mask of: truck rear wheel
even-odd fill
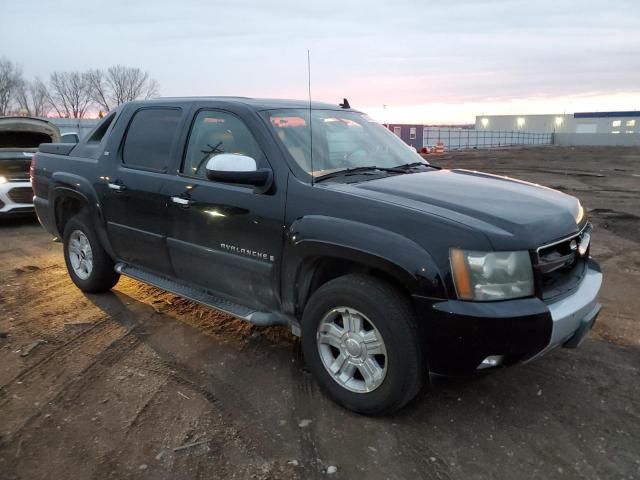
[[[88,216],[82,213],[70,219],[65,226],[63,238],[65,261],[69,275],[77,287],[84,292],[93,293],[105,292],[111,289],[119,279],[119,275],[114,269],[114,263],[100,243]]]
[[[408,300],[392,286],[375,278],[363,275],[347,275],[328,282],[315,292],[305,308],[302,324],[302,342],[306,362],[322,388],[338,403],[351,410],[364,414],[384,414],[400,409],[419,392],[427,375],[424,361],[422,341],[413,311]]]

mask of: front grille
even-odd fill
[[[7,195],[13,202],[18,203],[22,203],[24,204],[33,202],[33,192],[31,187],[17,187],[10,190]]]
[[[549,245],[540,247],[534,256],[533,263],[538,293],[542,299],[549,300],[563,295],[576,288],[584,276],[588,261],[591,226],[587,224],[578,234]]]

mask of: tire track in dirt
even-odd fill
[[[162,365],[169,371],[169,375],[178,383],[186,386],[196,393],[202,396],[221,412],[227,424],[238,431],[239,436],[245,444],[265,458],[269,458],[275,455],[276,451],[272,448],[273,437],[271,429],[267,425],[263,412],[253,407],[253,405],[245,400],[246,394],[232,384],[208,371],[206,377],[183,364],[162,358]],[[245,431],[248,427],[252,427],[250,432]]]
[[[219,438],[220,448],[236,453],[237,460],[249,458],[248,451],[240,440],[232,435],[233,428],[226,425],[217,409],[209,408],[210,402],[199,395],[198,389],[183,388],[179,396],[176,386],[185,385],[184,381],[177,382],[153,351],[138,340],[145,335],[134,327],[97,356],[94,362],[47,403],[48,416],[34,415],[31,422],[14,435],[14,451],[5,449],[5,456],[15,457],[15,472],[25,474],[24,468],[33,468],[30,458],[47,452],[50,447],[41,440],[40,436],[55,429],[56,423],[65,424],[66,439],[86,436],[81,427],[93,416],[92,421],[103,417],[109,396],[124,423],[115,421],[122,426],[110,432],[101,432],[99,425],[97,432],[102,441],[96,444],[94,434],[88,434],[95,442],[86,446],[85,454],[90,453],[93,461],[85,464],[80,453],[62,453],[64,460],[55,463],[59,474],[66,464],[82,461],[83,478],[93,478],[96,471],[111,472],[114,478],[137,478],[133,470],[143,461],[148,462],[150,470],[160,473],[153,478],[191,478],[192,463],[185,468],[184,461],[197,463],[205,451],[197,448],[178,454],[171,450],[177,446],[202,438],[202,434],[210,436],[212,441],[218,438],[211,435],[223,428],[225,437],[233,446]],[[121,397],[117,390],[111,391],[117,372],[128,373],[129,383],[145,382],[144,397],[132,391],[134,404]],[[215,457],[206,460],[206,467],[210,472],[219,469],[220,460]],[[152,376],[135,374],[140,370],[152,372]],[[152,462],[160,449],[163,459]],[[259,457],[252,456],[259,465],[263,460]],[[48,417],[57,418],[53,424]],[[174,460],[179,460],[175,467]]]
[[[415,432],[417,433],[411,441],[404,440],[400,440],[399,445],[399,449],[409,458],[411,462],[418,470],[417,478],[428,480],[451,480],[453,477],[449,467],[440,454],[433,449],[424,439],[420,438],[423,432]]]
[[[0,302],[4,307],[10,320],[10,328],[46,340],[49,344],[57,345],[65,341],[74,334],[73,330],[67,327],[94,323],[96,314],[90,299],[74,287],[66,273],[66,269],[57,265],[53,265],[42,268],[19,268],[20,273],[15,273],[10,277],[7,287],[0,296]]]
[[[245,451],[251,452],[261,458],[268,458],[263,455],[263,449],[260,442],[255,439],[253,434],[246,433],[247,427],[255,428],[255,421],[239,423],[233,419],[238,416],[223,405],[226,402],[220,402],[214,393],[204,385],[198,382],[197,373],[186,367],[170,361],[163,360],[156,355],[150,365],[141,366],[137,364],[135,368],[150,372],[166,379],[164,383],[144,404],[137,412],[126,427],[127,435],[133,434],[134,430],[139,427],[148,428],[148,424],[155,418],[154,408],[165,408],[166,400],[162,400],[162,391],[172,386],[177,387],[183,387],[182,391],[183,399],[186,392],[188,399],[199,397],[211,407],[211,413],[216,415],[220,424],[231,438],[240,444]],[[242,401],[241,397],[236,397],[231,400],[239,404],[241,411],[248,406]],[[183,444],[195,440],[188,436],[182,439]]]
[[[619,381],[613,376],[608,377],[608,382],[613,382],[621,384],[614,389],[610,389],[601,384],[595,384],[587,379],[574,376],[557,369],[551,369],[548,365],[529,363],[522,368],[527,368],[531,374],[538,377],[543,380],[540,384],[548,382],[558,382],[566,386],[567,390],[576,391],[586,391],[597,392],[606,389],[608,396],[614,396],[619,400],[623,400],[625,404],[640,406],[640,399],[637,398],[637,393],[634,388],[634,385],[625,385],[625,381]],[[624,374],[638,375],[638,369],[623,365],[615,366],[620,369]],[[627,391],[622,391],[621,386],[627,388]]]
[[[317,397],[317,386],[310,372],[306,371],[301,339],[295,338],[293,348],[293,360],[291,364],[292,403],[289,414],[291,425],[295,428],[301,420],[313,420],[308,426],[301,428],[296,432],[300,446],[303,467],[306,478],[321,478],[321,465],[317,464],[322,455],[318,449],[319,439],[317,431],[317,420],[315,406],[323,400]]]
[[[135,287],[144,285],[132,280],[111,299],[104,297],[104,301],[100,303],[102,309],[114,319],[123,324],[136,325],[135,331],[143,338],[144,345],[155,353],[161,368],[141,367],[171,378],[176,383],[184,385],[203,397],[221,412],[229,425],[241,432],[250,426],[252,435],[242,434],[242,440],[265,459],[275,455],[272,430],[265,422],[264,413],[245,399],[251,393],[243,388],[239,388],[208,367],[209,360],[205,357],[192,358],[190,350],[213,347],[209,337],[167,315],[173,311],[169,308],[162,312],[155,310],[152,303],[158,296],[158,289],[140,291]],[[178,338],[182,339],[184,344],[189,345],[189,351],[180,351],[172,340]],[[124,291],[127,296],[132,287],[138,295],[134,297],[120,298]]]
[[[275,421],[259,407],[255,407],[248,399],[256,394],[255,385],[241,381],[236,383],[236,377],[231,381],[224,376],[216,373],[215,369],[206,368],[201,364],[192,364],[154,341],[154,338],[180,337],[184,336],[194,339],[185,343],[191,343],[195,349],[205,341],[208,347],[216,346],[198,331],[177,321],[186,315],[208,309],[190,301],[173,296],[173,302],[163,306],[162,312],[156,309],[155,303],[170,294],[134,280],[128,280],[123,292],[133,295],[136,300],[143,303],[130,312],[145,309],[148,313],[140,323],[140,328],[147,333],[147,345],[155,351],[167,373],[177,382],[186,386],[206,398],[222,412],[230,425],[241,433],[244,442],[266,458],[275,455],[273,432],[275,425],[270,423]],[[255,368],[252,364],[251,353],[243,351],[238,356],[243,367],[239,370]],[[245,328],[247,324],[221,313],[221,315]],[[306,375],[310,393],[314,382]],[[181,333],[173,334],[162,332],[163,328]],[[250,437],[243,433],[248,427],[252,428]],[[259,347],[251,346],[250,348],[264,348],[265,344]],[[239,340],[248,336],[244,333]],[[287,405],[285,411],[291,410]],[[239,364],[234,367],[239,369]]]
[[[72,358],[76,349],[71,348],[77,342],[87,341],[84,337],[94,334],[104,340],[114,328],[118,332],[121,328],[114,322],[107,333],[102,324],[114,320],[122,324],[134,322],[142,329],[151,331],[145,332],[148,336],[163,325],[149,319],[155,318],[159,311],[152,312],[146,311],[139,312],[137,308],[130,308],[125,304],[111,301],[106,296],[95,297],[101,309],[107,312],[107,316],[96,324],[55,348],[55,350],[21,373],[0,390],[0,403],[3,409],[15,408],[7,399],[4,406],[1,398],[12,397],[14,389],[9,389],[10,384],[20,382],[21,387],[32,376],[45,376],[49,373],[46,367],[39,367],[54,362],[57,367],[52,367],[51,371],[63,371],[67,373],[66,377],[72,376],[81,370],[77,367],[68,369],[65,359]],[[177,362],[163,359],[163,365],[168,370],[156,372],[169,375],[178,383],[189,387],[213,404],[217,402],[216,394],[211,390],[224,392],[224,403],[217,406],[224,410],[228,418],[233,418],[235,427],[241,432],[249,424],[253,432],[251,436],[243,435],[243,441],[259,452],[271,443],[271,435],[268,429],[261,425],[262,414],[254,410],[250,404],[243,400],[243,394],[239,392],[231,385],[220,378],[209,375],[206,379]],[[47,308],[60,298],[70,282],[64,273],[64,267],[51,268],[61,276],[51,281],[46,281],[48,288],[30,302],[29,309],[36,311]],[[127,281],[124,286],[124,291],[133,290],[137,302],[151,302],[166,293],[134,281]],[[72,382],[63,385],[61,390],[54,398],[58,399],[62,395],[69,395],[68,389]],[[78,295],[72,299],[72,304],[85,303],[86,297]],[[43,273],[33,270],[19,274],[24,277]],[[256,430],[260,431],[261,442],[254,441]],[[69,354],[58,357],[61,351],[70,350]],[[31,320],[25,318],[18,322],[23,325]],[[12,432],[18,427],[10,425],[7,431]],[[37,396],[37,392],[28,392],[29,397]],[[68,311],[71,305],[67,302],[64,309]],[[30,419],[38,417],[36,412]],[[88,370],[92,365],[86,365]]]
[[[3,436],[12,438],[37,417],[44,406],[49,403],[58,401],[74,385],[82,385],[90,381],[92,370],[109,359],[121,357],[138,342],[137,338],[130,336],[132,330],[127,331],[121,326],[109,319],[104,319],[91,328],[56,349],[34,365],[22,372],[0,390],[0,408],[3,412]],[[23,398],[38,399],[36,403],[24,402]]]
[[[111,320],[108,316],[103,316],[92,325],[74,336],[70,339],[60,344],[42,358],[26,368],[13,378],[0,387],[0,405],[2,405],[2,399],[5,395],[7,388],[11,385],[22,380],[25,377],[31,375],[42,366],[48,362],[52,361],[58,355],[64,355],[65,348],[72,348],[83,340],[87,336],[92,336],[99,337],[103,330],[107,327]]]

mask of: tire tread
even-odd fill
[[[92,221],[90,216],[85,210],[70,219],[65,225],[63,237],[65,263],[70,277],[76,286],[85,293],[100,293],[108,291],[118,282],[120,276],[114,269],[115,264],[111,258],[102,246],[92,225]],[[71,266],[67,251],[69,238],[71,234],[75,230],[80,230],[88,237],[93,255],[93,269],[89,278],[83,280],[76,275]]]
[[[398,331],[399,338],[404,340],[403,347],[407,352],[406,358],[410,359],[404,366],[409,369],[404,372],[404,385],[400,392],[391,392],[391,398],[386,399],[375,406],[358,406],[329,392],[338,402],[351,409],[360,413],[372,415],[388,414],[400,409],[416,397],[424,385],[426,376],[424,344],[412,305],[406,295],[394,286],[373,276],[362,274],[349,274],[332,280],[321,286],[312,296],[308,303],[303,316],[303,344],[305,344],[305,336],[311,335],[315,345],[315,328],[319,319],[309,318],[308,312],[316,310],[316,305],[320,304],[327,298],[334,297],[352,289],[359,291],[370,301],[378,304],[378,308],[384,310],[392,317],[394,322],[402,322],[403,327],[394,329]],[[313,354],[311,343],[307,338],[305,355]],[[321,375],[326,373],[322,371],[314,373]],[[343,397],[349,397],[350,393],[345,393]]]

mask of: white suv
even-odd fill
[[[34,212],[32,187],[29,178],[29,170],[32,157],[41,143],[55,143],[60,141],[60,133],[58,128],[46,120],[27,117],[1,117],[0,122],[0,217],[24,213],[30,213]]]

